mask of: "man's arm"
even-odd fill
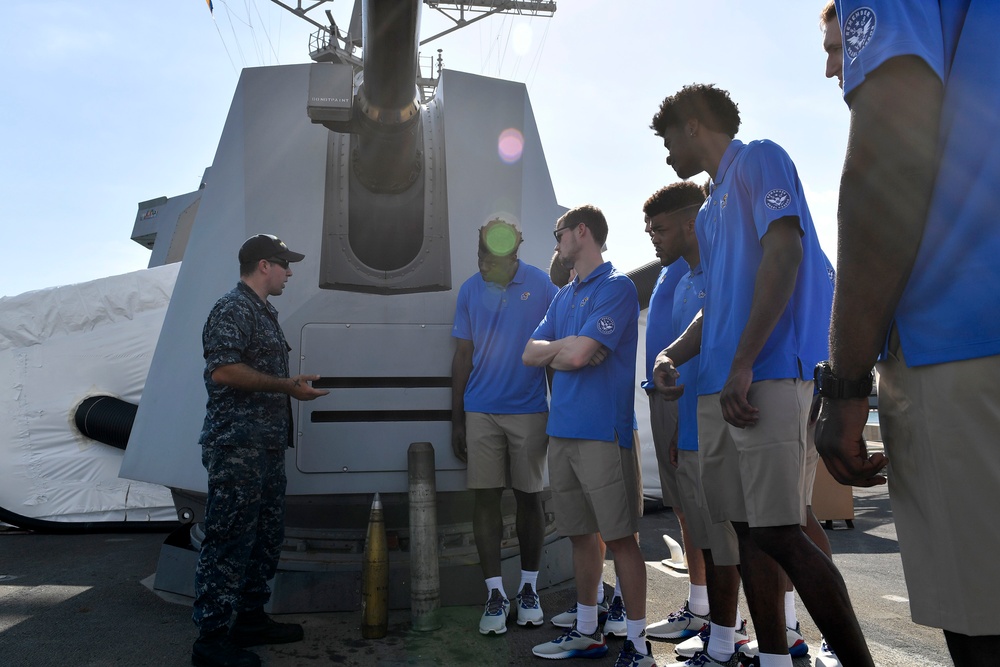
[[[728,377],[720,395],[723,414],[727,422],[741,428],[754,425],[759,420],[758,409],[749,404],[747,397],[753,378],[753,364],[783,313],[794,290],[798,269],[802,259],[801,234],[798,217],[787,216],[771,222],[760,242],[763,254],[756,276],[750,313],[737,347]]]
[[[657,391],[669,400],[677,400],[683,393],[685,385],[676,385],[675,382],[679,374],[677,367],[686,363],[700,353],[702,334],[703,311],[699,311],[680,337],[659,353],[654,361],[653,378]]]
[[[597,365],[605,360],[609,350],[599,342],[586,336],[569,336],[553,341],[529,339],[522,357],[522,362],[529,366],[548,366],[555,370],[566,371],[576,370],[588,365]]]
[[[894,312],[913,267],[922,237],[936,174],[936,155],[943,90],[941,80],[923,60],[911,55],[889,59],[870,74],[849,96],[852,120],[841,185],[838,218],[838,263],[830,335],[831,366],[835,375],[848,380],[858,379],[871,370],[887,335]],[[833,476],[841,483],[868,486],[886,481],[877,475],[886,462],[881,454],[868,457],[862,431],[867,420],[868,402],[862,399],[824,400],[817,429],[817,446]]]
[[[283,393],[302,401],[307,401],[329,394],[328,390],[315,389],[308,383],[320,379],[320,375],[299,375],[289,378],[281,378],[257,371],[245,363],[235,363],[220,366],[211,373],[211,378],[213,382],[249,392],[260,392]]]
[[[457,343],[452,365],[452,445],[455,456],[463,463],[467,463],[467,449],[464,402],[464,395],[473,366],[473,358],[474,346],[472,340],[456,338]]]

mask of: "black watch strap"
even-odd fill
[[[838,377],[833,373],[831,365],[828,361],[818,363],[814,370],[814,375],[817,391],[822,397],[834,399],[848,399],[867,398],[871,393],[874,381],[874,374],[870,371],[863,378],[856,380],[850,380]]]

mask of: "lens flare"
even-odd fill
[[[498,142],[498,153],[501,160],[507,164],[512,164],[520,160],[523,150],[524,144],[524,140],[521,132],[513,128],[509,128],[501,132]]]

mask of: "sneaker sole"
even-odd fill
[[[544,621],[543,617],[538,619],[528,619],[524,620],[518,619],[516,622],[518,626],[525,627],[540,627],[544,625]]]
[[[605,635],[617,637],[627,637],[627,626],[623,625],[622,627],[618,628],[613,627],[609,629],[606,623],[603,630],[603,632]]]
[[[484,636],[487,636],[491,634],[497,635],[501,635],[507,633],[507,628],[503,627],[502,629],[489,629],[484,631],[481,627],[479,630],[480,634]]]
[[[605,656],[608,652],[608,648],[606,644],[598,649],[573,650],[558,654],[544,654],[532,651],[534,656],[546,659],[559,659],[582,658],[600,658]]]
[[[647,638],[664,640],[687,639],[697,635],[699,631],[689,630],[667,633],[653,631],[652,633],[647,627],[646,634]]]

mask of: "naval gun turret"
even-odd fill
[[[557,204],[525,87],[517,83],[444,69],[433,97],[422,103],[416,84],[419,1],[367,0],[363,6],[365,50],[362,70],[346,62],[244,69],[201,198],[132,430],[121,476],[169,486],[183,528],[169,537],[161,555],[155,587],[190,595],[207,483],[198,445],[206,398],[202,377],[201,328],[214,301],[238,280],[236,250],[249,235],[272,232],[306,255],[275,304],[291,347],[291,372],[318,374],[329,395],[294,406],[295,447],[287,453],[288,499],[286,539],[270,611],[332,610],[360,605],[360,562],[372,494],[381,493],[390,549],[390,606],[408,605],[407,448],[416,441],[435,446],[442,604],[480,603],[481,580],[471,528],[471,497],[465,489],[465,470],[450,448],[452,323],[458,286],[477,270],[478,227],[497,215],[520,224],[525,240],[519,255],[529,263],[546,267],[551,253],[550,229],[565,209]],[[540,587],[572,577],[570,549],[548,528]],[[514,579],[519,568],[513,516],[505,519],[504,574]]]

